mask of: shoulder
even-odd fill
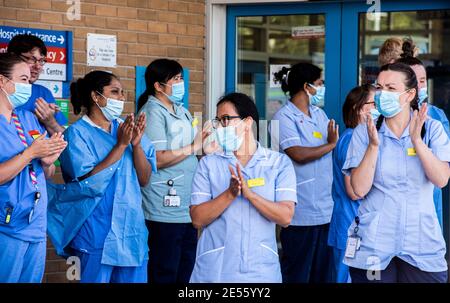
[[[287,155],[271,149],[262,147],[262,150],[265,155],[266,159],[266,161],[268,161],[269,166],[277,167],[281,167],[282,168],[288,166],[292,166],[293,168],[292,162],[288,156]]]
[[[425,122],[425,127],[426,131],[430,131],[431,133],[432,134],[438,131],[443,128],[442,122],[441,122],[437,120],[432,118],[428,118]]]
[[[431,104],[429,104],[428,107],[428,113],[435,119],[437,119],[441,121],[448,121],[448,119],[444,111],[440,108]]]
[[[89,134],[89,129],[91,126],[85,121],[81,117],[74,123],[67,128],[64,132],[64,136],[67,138],[77,136],[81,136],[81,134]]]
[[[287,103],[281,107],[274,115],[272,119],[274,120],[278,120],[282,118],[289,117],[292,115],[292,114],[288,106],[288,103]]]
[[[49,95],[53,97],[53,96],[50,90],[46,87],[39,84],[32,84],[32,91],[34,94],[45,95],[45,96]]]

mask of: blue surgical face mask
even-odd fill
[[[112,121],[118,118],[119,118],[123,111],[124,105],[124,101],[119,100],[105,97],[104,95],[98,92],[96,92],[106,99],[107,103],[105,107],[100,107],[97,102],[96,104],[100,109],[105,117],[108,121]]]
[[[377,118],[380,116],[380,112],[375,108],[374,108],[370,110],[370,113],[373,120],[379,119]]]
[[[409,90],[407,90],[401,93],[399,92],[393,92],[382,90],[375,93],[375,103],[378,111],[386,118],[390,118],[395,116],[402,111],[402,109],[407,103],[400,105],[399,97],[403,94]]]
[[[15,92],[11,95],[9,95],[2,87],[2,89],[9,101],[13,108],[13,109],[21,106],[28,102],[28,101],[31,96],[32,92],[32,88],[31,84],[27,83],[17,83],[9,79],[7,80],[15,84]]]
[[[315,95],[311,95],[308,91],[307,93],[308,95],[310,100],[310,104],[316,106],[322,103],[322,105],[324,100],[325,94],[325,87],[324,85],[320,86],[315,86],[311,84],[308,84],[308,85],[316,90],[316,94]]]
[[[222,148],[224,152],[228,153],[229,152],[237,151],[240,147],[243,141],[243,136],[237,136],[236,132],[236,128],[244,121],[242,120],[236,125],[232,125],[225,127],[221,127],[217,128],[215,133],[216,135],[218,145]]]
[[[418,96],[419,100],[419,106],[423,103],[426,98],[428,98],[427,89],[427,87],[424,87],[420,89],[419,90]]]
[[[166,94],[163,91],[162,93],[167,96],[169,100],[173,103],[178,104],[182,103],[184,97],[185,91],[184,81],[182,82],[176,83],[172,85],[164,84],[162,85],[171,86],[172,88],[172,95],[170,96]]]

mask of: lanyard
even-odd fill
[[[37,205],[39,201],[41,196],[39,191],[37,177],[36,173],[34,170],[32,162],[28,163],[29,169],[29,175],[32,183],[35,189],[34,202],[33,207],[29,215],[29,223],[30,223],[34,213],[36,205]],[[28,144],[26,140],[23,128],[17,115],[15,112],[12,112],[11,117],[16,129],[20,139],[23,144],[25,148],[28,148]]]

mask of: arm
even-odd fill
[[[378,133],[373,121],[369,115],[367,118],[367,130],[369,137],[369,144],[359,165],[351,171],[350,183],[354,193],[357,197],[362,198],[369,192],[372,187],[374,178],[378,154]]]
[[[36,102],[36,106],[35,113],[39,120],[45,127],[50,135],[52,135],[55,133],[63,133],[65,129],[58,123],[55,117],[56,109],[56,105],[52,103],[48,103],[42,98],[38,98]]]
[[[34,157],[28,149],[21,154],[19,154],[8,160],[0,164],[0,186],[12,180],[31,162]]]
[[[54,176],[55,172],[56,169],[54,164],[52,164],[48,166],[43,166],[43,168],[46,179],[50,179]]]
[[[198,205],[192,205],[190,209],[190,214],[194,227],[198,229],[208,225],[220,216],[228,207],[236,197],[229,188],[221,194],[214,199],[208,201]]]
[[[350,176],[348,176],[344,175],[344,180],[346,192],[350,199],[354,201],[357,200],[361,199],[362,197],[357,196],[353,189],[351,185],[351,180]]]
[[[427,118],[427,107],[426,104],[421,107],[420,111],[414,111],[410,124],[410,131],[411,141],[424,169],[427,178],[436,186],[441,188],[447,185],[450,174],[450,168],[447,161],[442,161],[426,146],[421,137],[421,130]],[[432,149],[437,144],[447,142],[448,146],[448,137],[441,127],[440,132],[438,128],[437,135],[432,134],[431,145]]]
[[[294,146],[286,149],[285,152],[291,159],[300,164],[305,164],[318,159],[322,157],[333,150],[336,145],[328,143],[323,145],[315,147],[310,147]]]
[[[248,198],[248,199],[257,210],[265,217],[269,220],[283,227],[287,227],[289,225],[294,214],[295,207],[295,203],[291,201],[282,201],[276,202],[270,201],[253,192]]]

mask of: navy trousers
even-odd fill
[[[352,283],[447,283],[447,271],[439,272],[425,272],[400,259],[401,258],[394,257],[385,270],[381,270],[378,275],[372,271],[350,267],[350,274]]]
[[[145,221],[149,232],[148,244],[149,248],[148,279],[149,283],[188,283],[195,263],[197,240],[197,231],[191,223],[167,223],[151,221]]]
[[[289,226],[281,230],[280,237],[282,248],[281,266],[283,279],[283,283],[327,283],[331,282],[332,276],[332,269],[333,261],[332,248],[328,246],[328,238],[329,224],[314,226]]]

